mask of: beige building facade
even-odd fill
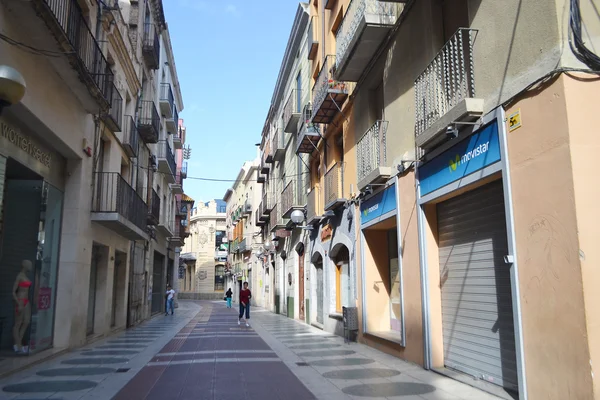
[[[37,1],[1,4],[0,13],[4,35],[33,47],[33,52],[6,42],[0,43],[0,65],[8,65],[21,73],[26,85],[25,95],[20,103],[5,107],[1,116],[0,165],[2,187],[2,237],[0,307],[3,326],[0,348],[32,357],[4,358],[0,366],[0,374],[44,357],[62,349],[79,346],[147,319],[154,312],[165,311],[162,302],[152,306],[153,293],[163,295],[174,255],[170,232],[156,232],[154,226],[174,219],[174,170],[161,171],[160,160],[170,158],[174,153],[161,152],[155,143],[162,133],[167,141],[183,105],[161,1],[150,1],[147,8],[139,7],[137,2],[121,1],[118,7],[108,8],[102,3],[91,5],[69,0],[55,2]],[[23,304],[32,318],[23,318],[10,293],[18,282]],[[161,103],[160,87],[166,81],[172,89],[172,96]],[[16,322],[25,328],[23,336],[16,339],[11,333]],[[160,186],[162,208],[151,194]],[[76,30],[82,39],[75,44],[68,40]],[[22,268],[23,260],[31,261],[32,268]],[[164,70],[161,61],[171,61]]]

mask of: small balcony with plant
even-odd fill
[[[475,76],[473,50],[477,30],[465,28],[460,28],[442,48],[423,72],[415,81],[415,110],[416,114],[415,135],[416,145],[423,150],[429,150],[448,140],[447,129],[457,122],[473,122],[480,118],[483,113],[484,100],[476,97],[475,88]]]
[[[158,142],[160,125],[160,117],[156,107],[154,101],[150,100],[142,100],[140,103],[140,107],[138,117],[138,131],[143,141],[148,144],[156,143]]]
[[[351,83],[341,81],[336,79],[336,56],[332,55],[328,55],[325,59],[312,90],[312,115],[311,122],[314,124],[330,124],[340,112],[353,87]]]
[[[312,122],[311,118],[312,116],[312,106],[309,102],[303,109],[302,118],[299,123],[300,127],[297,139],[297,144],[296,153],[297,155],[302,153],[311,154],[316,150],[321,137],[320,131],[318,125]]]
[[[358,186],[359,190],[363,190],[368,184],[376,184],[386,182],[392,175],[392,168],[386,165],[386,156],[387,146],[386,137],[388,121],[378,120],[362,135],[357,144],[357,172]]]
[[[336,79],[348,82],[358,82],[380,46],[384,41],[400,15],[403,5],[397,3],[375,0],[351,0],[336,35]]]

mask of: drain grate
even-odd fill
[[[296,364],[299,366],[309,366],[309,364],[305,362],[297,362]]]
[[[116,373],[124,373],[129,371],[131,369],[129,368],[118,368],[116,371]]]

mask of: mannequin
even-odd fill
[[[23,260],[21,266],[21,270],[17,276],[13,286],[13,296],[15,303],[15,317],[13,329],[13,336],[14,344],[13,348],[16,353],[23,353],[27,354],[29,350],[28,346],[23,346],[23,337],[30,323],[31,317],[31,304],[29,300],[29,291],[32,283],[29,277],[33,269],[32,262],[28,260]]]

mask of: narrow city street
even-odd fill
[[[115,399],[119,400],[154,399],[350,399],[384,398],[410,400],[449,400],[453,399],[478,400],[497,399],[491,395],[357,343],[345,344],[343,339],[281,316],[256,308],[251,311],[251,327],[237,325],[236,309],[227,309],[224,302],[181,302],[174,316],[159,316],[142,325],[0,380],[0,399]]]

